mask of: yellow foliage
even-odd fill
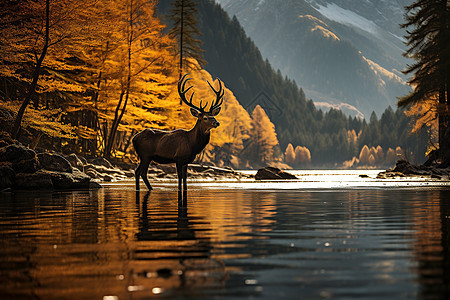
[[[70,139],[76,138],[75,131],[76,131],[76,127],[66,124],[62,120],[62,116],[65,114],[59,109],[52,109],[42,108],[36,109],[33,107],[29,106],[22,121],[22,127],[26,129],[32,129],[51,137]],[[17,102],[8,102],[0,101],[0,108],[11,111],[15,116],[21,104]]]
[[[301,146],[297,146],[295,149],[295,160],[296,164],[306,164],[311,162],[311,156],[310,151],[308,148]]]
[[[348,130],[347,133],[347,142],[350,143],[356,143],[358,138],[358,136],[353,128],[352,130]]]
[[[395,150],[391,148],[390,147],[386,153],[386,156],[385,161],[387,165],[390,165],[395,163],[397,159],[397,154]]]
[[[369,164],[369,161],[370,151],[367,145],[364,145],[360,152],[359,156],[359,160],[360,164]]]
[[[243,140],[248,139],[251,128],[251,119],[247,111],[243,108],[235,97],[231,90],[225,87],[226,83],[223,83],[224,89],[224,98],[220,113],[216,118],[221,124],[219,127],[212,131],[210,144],[214,147],[220,147],[226,144],[233,144],[237,151],[243,149]],[[207,110],[209,107],[215,99],[216,96],[207,83],[208,80],[217,91],[218,87],[218,83],[216,79],[214,82],[211,76],[206,70],[199,70],[192,74],[190,83],[194,86],[195,94],[193,103],[199,105],[201,100],[204,106],[207,101],[208,105]]]
[[[272,123],[262,107],[258,105],[254,108],[251,116],[252,118],[252,130],[250,134],[254,144],[256,153],[259,157],[262,162],[269,162],[273,161],[274,147],[278,145],[278,141],[276,133],[274,124]]]
[[[293,164],[295,163],[295,159],[296,157],[293,145],[290,143],[289,143],[286,149],[284,154],[285,156],[285,162],[288,164]]]

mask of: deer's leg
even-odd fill
[[[183,165],[177,163],[176,166],[177,170],[178,182],[178,191],[181,191],[182,186],[183,172]]]
[[[151,161],[152,160],[143,160],[145,161],[141,161],[141,165],[140,174],[144,182],[148,189],[148,190],[152,190],[153,189],[148,180],[148,171],[149,165]]]
[[[188,165],[184,165],[183,168],[183,190],[186,191],[187,191],[187,169]]]
[[[182,188],[183,170],[183,165],[178,163],[176,164],[178,179],[178,204],[181,205],[183,201],[182,196]]]
[[[142,166],[142,162],[141,161],[135,171],[135,175],[136,189],[138,192],[140,189],[139,181],[140,179],[140,174]]]

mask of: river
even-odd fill
[[[214,181],[189,182],[187,207],[177,207],[176,181],[161,181],[154,183],[155,191],[136,193],[132,181],[107,184],[104,189],[88,191],[22,191],[0,194],[0,299],[95,299],[106,300],[159,298],[164,299],[450,299],[450,190],[447,182],[422,179],[376,180],[374,171],[297,171],[300,179],[292,182]]]

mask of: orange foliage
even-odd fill
[[[284,154],[285,156],[285,162],[288,164],[294,164],[295,162],[295,157],[296,157],[293,145],[290,143],[289,143],[286,149]]]
[[[295,149],[295,162],[298,164],[305,164],[311,162],[311,156],[310,151],[308,148],[301,146],[297,146]]]

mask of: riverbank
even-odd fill
[[[12,139],[5,133],[0,133],[0,190],[29,189],[71,189],[102,188],[101,184],[107,182],[117,182],[134,178],[134,170],[137,164],[127,164],[115,165],[103,158],[86,158],[73,153],[69,155],[53,152],[33,150]],[[220,168],[208,165],[190,164],[188,168],[188,177],[196,179],[214,179],[219,180],[224,178],[238,180],[251,178],[253,176],[227,168]],[[149,180],[172,179],[177,178],[175,165],[163,165],[152,163],[148,171]]]

